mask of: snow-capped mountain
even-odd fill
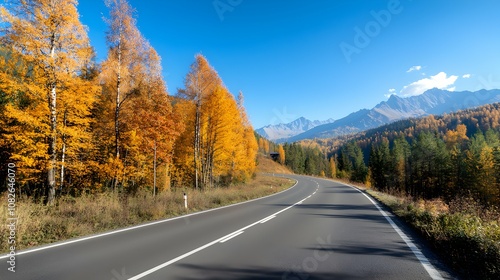
[[[314,127],[325,124],[335,122],[331,119],[324,121],[317,121],[319,120],[312,121],[307,119],[303,117],[301,117],[291,122],[286,124],[269,125],[256,130],[257,133],[266,138],[273,141],[278,142],[282,142],[289,138],[297,135],[314,128]]]

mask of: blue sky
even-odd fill
[[[436,87],[458,91],[500,87],[500,1],[422,0],[287,0],[184,0],[174,1],[148,0],[129,0],[136,11],[138,28],[162,57],[163,72],[171,95],[183,86],[183,80],[196,53],[204,54],[233,94],[243,91],[248,114],[255,128],[270,124],[292,121],[301,116],[311,119],[338,119],[363,108],[370,108],[387,99],[390,94],[405,96],[417,95],[429,88]],[[88,26],[91,44],[96,48],[99,62],[106,57],[105,33],[107,28],[102,19],[109,14],[102,0],[80,0],[78,5],[82,23]]]

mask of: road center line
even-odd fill
[[[277,215],[303,202],[306,198],[287,207],[258,221],[244,227],[222,237],[186,253],[182,255],[164,263],[150,269],[146,271],[128,279],[129,280],[137,280],[142,278],[157,271],[166,267],[187,257],[205,249],[217,243],[222,243],[243,233],[245,230],[263,222],[267,221],[273,218]]]
[[[276,217],[277,216],[271,216],[269,217],[264,219],[260,221],[261,224],[266,222]]]
[[[238,232],[234,234],[230,235],[230,236],[220,241],[220,243],[224,243],[229,240],[245,232],[241,231],[239,232]]]

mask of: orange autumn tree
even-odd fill
[[[13,131],[20,127],[20,135],[7,133],[12,145],[12,159],[19,161],[21,166],[27,165],[27,169],[40,168],[46,172],[45,192],[49,205],[53,202],[55,196],[57,169],[61,161],[57,157],[72,149],[71,145],[66,145],[66,152],[61,152],[61,134],[65,131],[61,127],[61,118],[71,125],[76,131],[85,131],[88,121],[79,122],[73,117],[78,114],[85,119],[93,100],[91,87],[79,76],[92,54],[85,28],[80,22],[76,0],[33,0],[13,2],[9,8],[0,7],[0,15],[4,24],[2,32],[2,43],[9,51],[13,57],[19,58],[25,68],[10,78],[14,81],[9,91],[13,102],[7,106],[5,114]],[[83,103],[76,108],[69,97],[71,91],[70,87],[77,89]],[[37,151],[34,157],[29,155],[29,149]],[[65,108],[66,118],[62,116],[61,108]],[[79,134],[75,132],[74,137],[79,138]],[[28,102],[19,102],[23,98]],[[35,184],[41,184],[39,179]]]
[[[130,114],[127,110],[132,98],[138,91],[137,85],[141,83],[143,68],[143,54],[145,50],[145,41],[137,28],[133,14],[133,10],[126,0],[110,0],[105,2],[110,11],[110,18],[106,20],[109,27],[107,34],[108,56],[102,64],[102,71],[100,77],[102,88],[102,94],[99,101],[100,125],[98,123],[100,139],[109,139],[101,148],[106,161],[104,172],[106,177],[112,177],[111,184],[113,188],[125,179],[125,172],[124,159],[126,150],[130,152],[132,147],[125,147],[123,141],[128,140],[129,144],[137,142],[133,133],[123,119],[126,114]]]
[[[238,135],[241,136],[241,140],[237,139],[234,141],[241,141],[237,143],[241,146],[238,147],[239,157],[236,157],[240,163],[237,164],[239,172],[238,177],[240,181],[245,181],[255,174],[256,168],[256,159],[259,147],[255,135],[253,127],[250,122],[247,115],[244,105],[244,97],[242,92],[240,91],[238,95],[237,101],[238,109],[241,121],[242,134]],[[284,153],[283,158],[284,160]]]
[[[77,80],[67,84],[60,94],[60,104],[59,108],[60,116],[58,119],[58,128],[60,140],[57,144],[59,156],[58,157],[58,164],[60,167],[58,174],[59,189],[63,192],[71,192],[75,191],[79,192],[85,189],[93,188],[95,185],[92,174],[99,169],[95,148],[95,144],[91,127],[95,121],[92,117],[92,112],[100,88],[97,83],[97,78],[96,65],[89,59],[82,69]]]
[[[229,91],[225,87],[217,73],[202,55],[197,55],[189,73],[186,77],[184,90],[180,90],[179,95],[182,99],[177,106],[190,113],[184,115],[186,129],[179,139],[178,147],[184,147],[182,151],[175,151],[175,166],[178,174],[185,174],[189,176],[190,169],[194,175],[191,179],[194,187],[203,189],[221,185],[227,185],[237,180],[247,180],[255,170],[255,156],[258,147],[251,126],[248,121],[241,102],[240,107]],[[178,176],[182,183],[186,182],[182,176]],[[187,154],[191,155],[192,161],[187,158]]]
[[[280,164],[284,165],[285,163],[285,152],[282,145],[279,145],[278,148],[279,160]]]
[[[173,156],[173,165],[171,170],[169,170],[171,175],[171,181],[175,187],[182,187],[192,185],[194,186],[195,178],[195,173],[193,156],[194,150],[194,140],[195,114],[195,106],[192,101],[177,97],[174,103],[173,109],[175,114],[179,116],[179,120],[183,125],[185,129],[176,140],[172,156]]]
[[[171,100],[168,95],[166,85],[161,74],[161,59],[153,48],[150,47],[145,56],[145,78],[141,87],[138,88],[138,94],[134,96],[132,102],[134,105],[132,109],[133,114],[127,115],[130,128],[137,132],[140,139],[140,153],[146,155],[145,162],[138,164],[145,173],[141,175],[147,178],[145,183],[153,187],[153,194],[159,185],[161,189],[168,189],[170,178],[169,170],[171,169],[174,144],[177,138],[184,129],[184,125],[180,120],[180,115],[173,111]],[[160,165],[163,170],[164,180],[162,180],[162,184],[158,184],[157,174]]]
[[[335,155],[333,156],[331,156],[329,160],[329,170],[331,178],[335,178],[334,179],[337,177],[337,173],[336,160]]]
[[[102,94],[99,99],[98,111],[99,119],[96,128],[99,139],[108,139],[101,143],[100,149],[104,156],[102,160],[104,176],[113,188],[119,185],[133,188],[141,185],[152,186],[156,191],[156,170],[158,163],[165,164],[165,169],[169,168],[170,160],[175,139],[182,130],[182,125],[173,113],[165,83],[161,75],[161,59],[137,28],[132,7],[124,0],[110,0],[105,3],[110,9],[110,17],[107,21],[109,28],[107,36],[108,48],[108,56],[102,64],[102,71],[100,77],[102,88]]]
[[[36,94],[32,91],[28,91],[28,84],[24,82],[28,76],[29,68],[28,64],[23,60],[20,54],[10,51],[6,48],[2,48],[2,53],[0,56],[0,92],[2,99],[0,114],[0,146],[4,152],[7,151],[8,155],[5,157],[16,162],[19,173],[16,180],[21,183],[31,183],[31,185],[38,185],[32,187],[32,191],[44,191],[38,188],[42,186],[43,182],[46,177],[44,171],[48,160],[47,149],[46,136],[48,129],[48,125],[44,115],[47,114],[42,94]]]
[[[108,56],[102,64],[102,71],[100,77],[102,88],[102,94],[99,100],[100,123],[98,123],[100,139],[108,139],[108,142],[101,143],[105,161],[104,170],[104,177],[111,177],[111,185],[114,189],[120,182],[124,182],[133,168],[130,164],[126,170],[128,153],[139,153],[138,146],[138,141],[136,133],[124,119],[130,114],[134,104],[130,104],[133,96],[138,94],[138,87],[144,77],[144,54],[147,49],[147,44],[137,28],[132,9],[126,0],[109,0],[105,2],[110,11],[110,18],[106,20],[109,27],[107,34]]]
[[[192,146],[192,150],[184,151],[191,155],[192,161],[192,167],[187,167],[178,164],[177,169],[186,171],[192,169],[194,187],[197,189],[203,188],[205,184],[204,180],[206,179],[203,168],[206,164],[202,160],[208,160],[202,149],[202,129],[203,125],[202,115],[203,105],[206,103],[208,96],[214,92],[216,88],[222,86],[222,82],[216,71],[211,67],[206,59],[201,55],[195,56],[195,62],[191,65],[191,69],[185,79],[185,89],[179,90],[179,96],[189,102],[193,106],[185,105],[185,109],[194,112],[186,117],[186,128],[185,135],[181,139],[187,141],[179,144],[184,145]],[[180,159],[183,155],[178,153],[176,158]],[[183,160],[177,160],[180,161],[186,162]],[[188,134],[193,134],[188,136]]]

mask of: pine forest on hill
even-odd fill
[[[137,28],[132,7],[124,0],[106,1],[109,11],[106,38],[108,49],[107,58],[101,63],[97,63],[84,26],[80,23],[75,1],[19,1],[8,9],[1,7],[0,14],[2,21],[0,37],[0,153],[2,171],[15,165],[17,193],[39,199],[45,197],[46,203],[52,204],[57,192],[74,195],[112,190],[118,190],[130,193],[146,188],[154,192],[172,187],[188,187],[206,189],[246,181],[254,176],[256,165],[257,144],[252,127],[246,115],[241,91],[237,98],[229,92],[215,70],[202,55],[197,55],[185,79],[185,87],[174,97],[168,94],[166,84],[161,74],[161,58]],[[7,172],[1,172],[0,181],[7,182]]]

